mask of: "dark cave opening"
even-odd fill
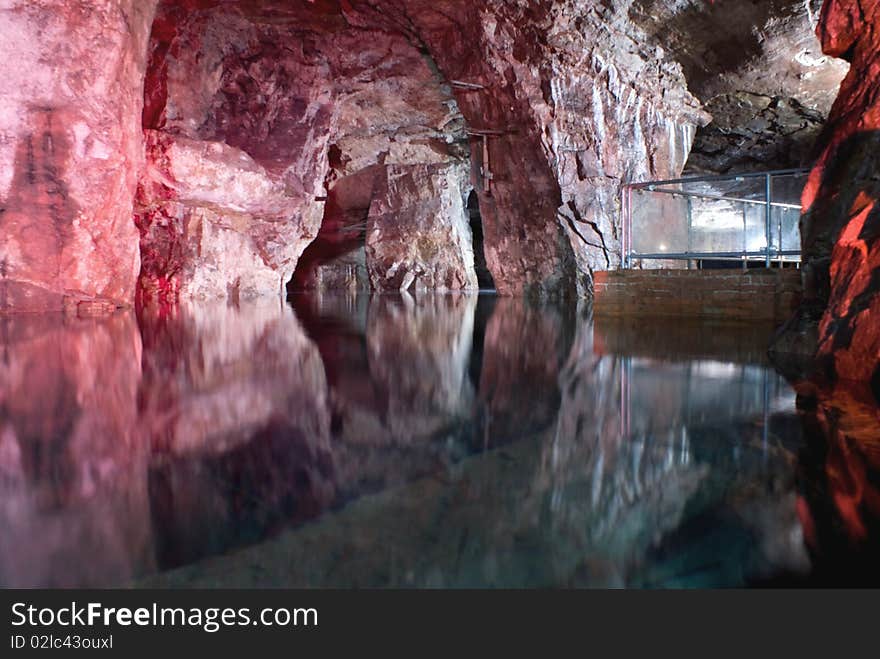
[[[478,283],[481,290],[495,290],[495,283],[491,271],[489,270],[485,254],[483,228],[478,196],[475,190],[471,190],[467,202],[467,210],[472,234],[475,265]]]

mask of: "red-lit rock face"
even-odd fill
[[[266,1],[251,3],[203,3],[183,8],[177,3],[163,3],[154,29],[144,117],[145,127],[158,130],[148,141],[148,159],[152,164],[143,180],[137,213],[144,263],[140,285],[145,299],[222,297],[234,291],[241,296],[280,293],[291,277],[302,252],[322,229],[322,241],[346,250],[364,246],[364,231],[375,185],[385,177],[375,166],[447,165],[463,161],[449,145],[464,137],[450,91],[444,92],[422,54],[393,26],[351,27],[335,2],[295,4]],[[439,248],[447,265],[434,264],[397,262],[400,276],[420,281],[421,288],[435,288],[434,281],[452,280],[457,288],[467,288],[473,277],[473,264],[462,257],[464,242],[445,229],[466,223],[463,202],[435,207],[458,213],[431,218],[445,228]],[[402,208],[412,201],[383,195],[382,214],[391,227],[412,208]],[[216,154],[180,167],[181,149],[166,149],[169,140],[191,151]],[[241,177],[242,162],[259,169],[262,184],[253,188],[253,176]],[[464,189],[469,171],[458,165],[453,188]],[[334,192],[338,183],[345,189],[364,188],[356,200]],[[457,270],[449,278],[444,269],[451,262]],[[345,185],[350,179],[364,185]],[[437,191],[425,188],[423,197]]]
[[[819,355],[831,378],[862,380],[877,379],[880,350],[880,201],[880,3],[876,0],[829,0],[824,7],[818,32],[826,53],[849,60],[852,66],[837,98],[820,144],[822,151],[803,194],[802,240],[804,253],[806,298],[816,314],[823,313],[819,329]]]
[[[155,4],[152,0],[113,0],[35,3],[22,0],[4,3],[0,11],[0,59],[3,63],[0,79],[0,312],[61,309],[65,302],[102,300],[111,305],[131,303],[138,269],[137,232],[130,218],[138,166],[142,159],[140,121],[147,42]]]

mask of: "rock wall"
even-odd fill
[[[685,165],[697,127],[710,120],[684,78],[737,126],[748,119],[754,144],[737,145],[750,153],[763,148],[762,136],[786,131],[801,118],[814,130],[817,96],[793,80],[830,79],[805,46],[769,104],[767,76],[744,90],[758,99],[753,112],[725,94],[735,82],[753,79],[758,53],[767,54],[778,69],[812,17],[814,4],[775,0],[759,10],[721,3],[708,14],[689,0],[661,6],[648,0],[587,3],[565,0],[463,2],[459,0],[318,0],[314,2],[187,0],[138,3],[127,0],[9,3],[1,10],[8,61],[27,64],[5,68],[0,119],[0,307],[31,311],[96,300],[108,306],[132,302],[137,274],[143,302],[281,294],[307,246],[322,232],[334,249],[318,258],[359,263],[347,255],[366,247],[371,207],[389,234],[416,231],[416,241],[391,240],[363,256],[378,287],[472,288],[472,241],[453,191],[478,191],[487,264],[501,293],[549,296],[591,293],[592,272],[619,264],[620,234],[619,190],[622,181],[679,175]],[[748,36],[735,70],[701,57],[699,48],[716,43],[697,34],[729,15],[732,27],[758,23],[766,33],[757,47]],[[425,223],[409,216],[443,179],[442,216]],[[413,242],[430,243],[434,256],[403,254]],[[388,186],[404,168],[415,178],[409,185]],[[140,123],[147,132],[147,167],[142,167]],[[785,99],[804,97],[804,113]]]
[[[587,6],[571,1],[461,3],[454,0],[398,0],[384,3],[361,1],[350,3],[358,11],[345,14],[349,21],[365,24],[396,24],[431,56],[445,79],[478,86],[455,89],[456,100],[472,134],[472,158],[484,227],[487,262],[500,292],[563,295],[589,291],[591,270],[619,264],[619,188],[621,181],[675,175],[683,168],[696,125],[709,120],[689,94],[679,68],[659,48],[645,46],[644,34],[626,17],[626,2]],[[490,132],[485,150],[482,134]],[[487,191],[485,173],[491,174]]]
[[[823,367],[822,375],[832,378],[878,381],[880,357],[880,279],[880,121],[880,3],[875,0],[828,0],[824,6],[818,31],[825,53],[851,61],[851,69],[843,83],[818,147],[819,157],[803,193],[801,227],[804,262],[805,304],[801,311],[801,325],[820,318],[818,355]]]
[[[630,19],[646,31],[651,42],[663,46],[682,66],[690,90],[713,117],[713,122],[698,130],[686,170],[693,172],[731,173],[792,168],[812,165],[811,149],[832,106],[837,89],[847,70],[847,63],[824,55],[814,33],[823,0],[763,0],[759,2],[740,2],[736,0],[634,0],[629,11]]]
[[[55,310],[82,302],[103,301],[108,307],[132,303],[139,264],[136,229],[131,221],[132,201],[142,155],[140,123],[147,44],[155,4],[154,0],[37,0],[10,0],[0,6],[0,71],[0,307],[0,312]]]
[[[264,21],[258,6],[210,2],[186,4],[163,2],[153,29],[143,122],[147,132],[147,168],[140,184],[135,216],[140,233],[143,262],[139,289],[145,301],[174,302],[180,297],[187,299],[280,295],[292,275],[300,254],[317,234],[322,212],[323,180],[327,171],[326,152],[332,118],[329,68],[316,51],[307,26],[297,27],[290,16],[281,16],[278,22]],[[299,45],[295,48],[284,47],[291,39]]]
[[[289,4],[267,0],[255,3],[163,3],[154,27],[144,126],[188,143],[193,149],[226,154],[192,167],[174,167],[178,176],[144,176],[137,213],[145,259],[140,288],[148,299],[243,296],[280,292],[292,276],[303,250],[319,235],[320,247],[307,257],[309,272],[299,277],[305,287],[313,286],[321,264],[340,259],[328,272],[351,269],[350,253],[364,247],[364,227],[374,188],[387,179],[383,167],[454,164],[463,161],[451,144],[464,137],[451,94],[443,89],[424,57],[394,26],[351,26],[335,1]],[[467,245],[453,231],[438,247],[460,270],[452,274],[422,269],[422,288],[447,279],[454,288],[468,288],[473,265],[465,262]],[[240,162],[251,159],[264,182],[245,204],[235,186],[213,185],[205,178],[236,180]],[[148,156],[154,171],[168,172],[169,152],[162,136],[149,142]],[[411,199],[395,199],[396,188],[383,186],[384,215],[391,225]],[[459,166],[453,188],[467,188],[467,169]],[[354,178],[355,198],[335,188]],[[172,254],[176,244],[185,252],[182,258]],[[336,275],[320,279],[338,283]],[[199,186],[212,188],[206,196]]]
[[[373,290],[408,290],[414,286],[415,290],[473,290],[478,289],[470,226],[460,183],[465,177],[462,165],[418,165],[414,166],[387,166],[376,190],[369,212],[366,241],[367,261]]]

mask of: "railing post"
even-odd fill
[[[621,265],[623,269],[628,269],[628,250],[626,237],[630,211],[628,203],[628,185],[624,184],[621,189],[621,199],[620,201],[622,214],[621,239]]]
[[[686,250],[688,255],[693,251],[692,240],[693,209],[692,202],[692,197],[686,197],[687,209],[687,246]],[[688,270],[693,269],[691,259],[688,259],[687,264]]]
[[[771,240],[772,230],[771,226],[772,222],[772,177],[769,173],[765,175],[765,226],[766,252],[765,267],[769,269],[771,266]]]

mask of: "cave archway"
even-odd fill
[[[330,184],[324,207],[322,223],[316,238],[305,250],[299,260],[293,276],[287,287],[288,293],[316,291],[334,291],[353,292],[370,291],[366,262],[365,241],[369,209],[377,167],[369,167],[357,173],[338,179]],[[331,145],[330,152],[331,170],[336,171],[335,163],[337,148]]]
[[[480,290],[496,290],[495,282],[487,263],[484,247],[484,239],[482,219],[479,203],[479,198],[475,190],[471,190],[467,200],[467,209],[473,242],[474,264]]]

